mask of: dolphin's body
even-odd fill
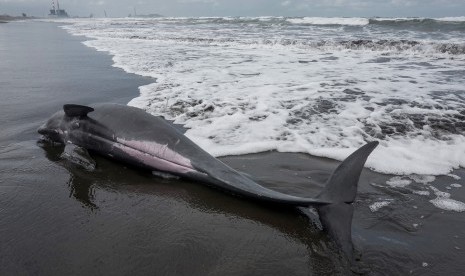
[[[53,141],[80,147],[105,156],[133,165],[151,170],[160,171],[196,180],[232,193],[237,195],[262,201],[304,207],[313,206],[317,208],[323,226],[336,241],[346,255],[352,260],[351,224],[353,211],[352,203],[355,199],[358,181],[361,171],[368,156],[379,143],[372,142],[365,145],[351,155],[337,168],[328,181],[324,190],[316,198],[306,198],[288,195],[268,189],[262,186],[213,157],[198,146],[185,136],[170,123],[160,117],[153,116],[142,110],[132,107],[114,104],[100,104],[93,107],[74,105],[65,105],[63,109],[52,116],[49,121],[39,128],[38,132]]]

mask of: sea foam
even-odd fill
[[[449,211],[464,212],[465,210],[465,203],[455,200],[448,198],[438,197],[430,201],[433,205],[440,209],[446,210]]]
[[[376,212],[380,209],[387,206],[392,202],[390,201],[379,201],[381,202],[376,202],[370,205],[369,208],[372,212]]]
[[[436,32],[423,33],[395,28],[387,32],[385,26],[365,28],[366,19],[266,18],[186,18],[74,20],[74,24],[63,27],[73,34],[89,37],[86,45],[113,55],[114,65],[129,72],[154,78],[154,83],[140,88],[140,95],[128,104],[142,108],[153,114],[162,115],[189,128],[186,135],[214,156],[233,155],[273,150],[285,152],[300,152],[342,160],[359,147],[369,141],[378,140],[380,144],[367,161],[367,166],[382,173],[432,175],[447,174],[452,170],[465,166],[465,140],[463,123],[465,112],[463,65],[465,58],[463,39],[455,32]],[[343,31],[343,26],[354,25],[356,29]],[[283,26],[283,20],[292,23]]]
[[[369,20],[366,18],[337,18],[315,17],[304,17],[302,18],[288,18],[287,21],[294,24],[299,24],[322,25],[338,25],[359,26],[369,25]]]

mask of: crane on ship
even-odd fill
[[[69,17],[67,13],[64,9],[60,9],[59,1],[57,0],[56,1],[56,3],[57,5],[55,9],[55,0],[52,0],[52,9],[50,9],[50,12],[49,17],[51,17],[64,18]]]

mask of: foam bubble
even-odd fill
[[[435,181],[436,177],[431,175],[409,175],[408,177],[414,181],[418,183],[425,184],[427,184],[431,182]]]
[[[413,191],[414,194],[416,194],[424,196],[429,196],[430,194],[430,192],[428,191]]]
[[[388,180],[386,183],[387,184],[392,187],[404,187],[409,185],[413,181],[406,179],[402,179],[402,177],[397,176]]]
[[[450,193],[440,191],[440,190],[432,186],[430,186],[430,188],[434,193],[437,197],[445,198],[449,198],[451,196]]]
[[[430,201],[431,203],[438,208],[443,209],[441,210],[452,211],[461,212],[465,211],[465,203],[455,200],[448,198],[446,198],[438,197]]]
[[[446,175],[456,180],[460,180],[462,178],[460,176],[453,174],[448,174]]]
[[[434,193],[437,197],[434,199],[430,200],[431,203],[438,208],[445,210],[450,211],[462,212],[465,211],[465,203],[450,198],[450,193],[440,191],[440,190],[432,186],[430,188]]]
[[[388,206],[391,202],[392,201],[379,201],[381,202],[376,202],[370,205],[369,207],[372,212],[376,212],[377,211],[381,208]]]

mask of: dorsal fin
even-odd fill
[[[66,116],[71,117],[83,117],[87,116],[88,113],[94,111],[94,109],[90,107],[81,105],[71,104],[65,104],[63,107],[64,113],[65,111]]]

